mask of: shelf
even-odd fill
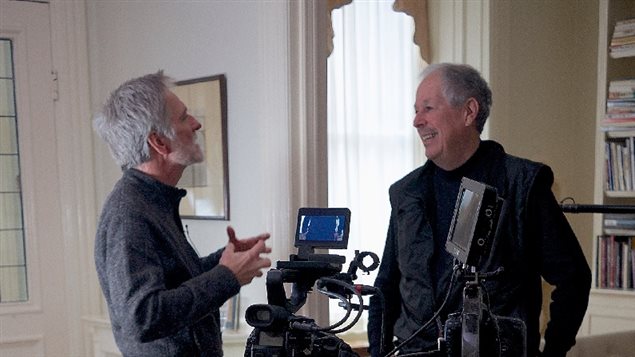
[[[605,235],[622,236],[635,236],[635,229],[631,229],[611,228],[604,228],[603,231]]]
[[[635,58],[635,55],[626,56],[618,57],[614,57],[610,55],[609,54],[609,58],[612,60],[622,60],[622,59],[626,60]]]
[[[606,132],[606,137],[609,138],[620,138],[635,137],[635,127],[614,127],[608,126],[606,127],[602,127],[602,130]]]
[[[619,198],[635,198],[635,191],[604,191],[606,197]]]
[[[635,290],[631,289],[617,289],[599,288],[595,288],[595,287],[591,289],[591,293],[594,294],[604,295],[611,296],[620,296],[635,297]]]

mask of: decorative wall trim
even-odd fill
[[[44,335],[23,335],[19,336],[10,338],[4,338],[4,337],[0,339],[0,355],[4,356],[5,354],[10,355],[12,351],[20,351],[21,354],[25,352],[30,353],[33,355],[45,355],[44,350]]]
[[[289,58],[290,88],[290,127],[291,151],[290,155],[291,167],[291,193],[290,212],[294,213],[302,206],[325,207],[328,203],[327,125],[326,121],[327,103],[326,71],[328,54],[327,41],[328,32],[323,30],[327,27],[327,1],[297,1],[289,0],[289,26],[290,48]],[[320,326],[328,322],[328,302],[318,300],[311,295],[299,314],[313,317]],[[291,221],[296,219],[293,213]],[[290,240],[288,246],[293,247]]]
[[[95,208],[94,193],[94,170],[92,160],[93,155],[91,115],[89,109],[89,89],[86,14],[86,0],[69,1],[61,0],[51,0],[50,5],[51,10],[52,46],[53,65],[58,74],[58,87],[59,97],[55,105],[56,131],[58,150],[58,165],[64,241],[64,261],[67,278],[65,287],[70,337],[69,351],[71,355],[86,355],[87,348],[83,344],[85,331],[82,327],[81,316],[101,313],[100,303],[101,295],[98,285],[92,258],[92,246],[97,212]]]
[[[402,12],[412,17],[414,21],[415,29],[413,36],[413,43],[419,46],[421,58],[428,63],[430,63],[431,54],[430,51],[429,37],[428,10],[427,0],[395,0],[393,4],[393,10],[396,12]],[[331,20],[332,11],[352,3],[352,0],[328,0],[326,30],[328,35],[327,42],[327,57],[332,53],[333,47],[333,41],[334,33]]]

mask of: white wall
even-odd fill
[[[228,101],[228,147],[229,159],[230,221],[188,221],[190,235],[201,255],[226,245],[225,227],[230,223],[241,237],[267,231],[274,233],[269,245],[274,246],[273,261],[289,255],[287,251],[274,248],[286,246],[286,230],[274,231],[275,222],[272,218],[279,214],[273,201],[288,198],[289,190],[279,191],[280,182],[288,181],[289,106],[288,101],[288,60],[287,1],[110,1],[88,0],[87,7],[88,38],[92,111],[97,112],[109,93],[125,80],[162,69],[169,75],[178,80],[221,74],[226,74]],[[108,151],[99,138],[95,137],[96,198],[98,210],[120,174]],[[265,300],[264,277],[241,289],[241,318],[247,306]],[[246,331],[251,329],[243,323],[242,328]]]

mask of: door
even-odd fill
[[[64,263],[64,242],[62,234],[62,216],[60,200],[54,110],[55,91],[52,76],[50,13],[49,3],[0,0],[0,39],[10,44],[3,52],[2,59],[5,73],[12,72],[13,78],[2,77],[3,81],[11,83],[1,94],[0,104],[5,104],[4,122],[11,120],[10,125],[17,134],[17,140],[13,146],[17,148],[18,174],[6,179],[6,165],[4,182],[15,180],[16,184],[4,184],[20,194],[17,212],[9,215],[16,223],[9,224],[6,216],[13,206],[5,196],[3,207],[4,217],[0,217],[0,225],[4,224],[4,230],[18,230],[24,241],[21,252],[22,258],[15,260],[18,267],[22,264],[26,285],[24,291],[5,302],[0,302],[0,356],[69,356],[69,319],[64,298],[70,282],[66,281]],[[11,258],[4,256],[5,267],[10,266]],[[12,106],[13,114],[7,115],[6,105]],[[8,134],[4,125],[5,148]],[[13,71],[6,71],[8,65]],[[5,244],[4,255],[8,251]],[[21,221],[18,216],[21,210]]]

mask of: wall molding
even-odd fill
[[[56,136],[58,148],[58,167],[62,215],[62,226],[64,238],[64,262],[66,274],[66,298],[70,338],[69,349],[71,355],[85,355],[89,349],[84,345],[85,333],[81,319],[84,315],[101,313],[100,302],[101,296],[92,259],[93,255],[92,244],[95,230],[96,214],[94,195],[94,182],[92,131],[90,110],[86,16],[86,0],[67,1],[63,0],[51,0],[52,53],[54,69],[57,73],[58,97],[55,107],[56,127]]]

